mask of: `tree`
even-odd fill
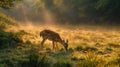
[[[97,2],[96,9],[98,12],[99,16],[103,17],[105,19],[112,20],[116,21],[114,20],[119,20],[120,14],[120,1],[118,0],[100,0]]]
[[[9,9],[13,7],[15,3],[15,2],[20,1],[22,0],[0,0],[0,7],[5,9]]]

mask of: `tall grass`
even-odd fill
[[[9,25],[18,25],[17,21],[16,21],[10,17],[0,12],[0,19],[1,23],[2,23]]]
[[[32,54],[28,56],[28,61],[21,61],[19,62],[21,66],[22,67],[48,67],[49,66],[50,67],[51,63],[50,64],[49,59],[45,56],[41,56],[35,53]]]
[[[0,48],[13,47],[19,46],[17,45],[20,43],[22,43],[22,39],[15,33],[9,32],[0,31]]]
[[[58,60],[57,62],[53,64],[53,67],[72,67],[72,63],[64,60]]]
[[[42,49],[41,45],[40,47],[40,42],[43,40],[39,36],[40,29],[41,30],[45,28],[40,28],[38,27],[37,29],[33,27],[33,29],[30,28],[30,30],[26,29],[26,27],[25,26],[25,30],[22,30],[15,33],[13,32],[6,32],[3,30],[0,31],[0,67],[120,67],[120,58],[118,57],[116,57],[116,59],[113,59],[114,57],[113,55],[115,55],[120,52],[119,48],[120,46],[120,41],[119,36],[120,38],[120,33],[118,30],[117,32],[111,31],[110,32],[106,31],[88,30],[84,30],[78,29],[80,28],[69,30],[71,29],[64,29],[51,27],[50,29],[55,30],[60,34],[61,38],[70,40],[69,41],[69,50],[66,52],[62,49],[56,52],[51,49],[52,48],[50,40],[45,42],[45,48],[47,49]],[[9,19],[8,18],[6,15],[0,14],[0,22],[1,28],[4,27],[2,28],[8,27],[9,29],[8,25],[14,25],[14,19],[13,21]],[[18,43],[19,42],[23,45],[21,46],[16,46]],[[59,45],[58,43],[59,47],[62,47]],[[114,60],[108,60],[111,59],[112,59]],[[21,41],[24,40],[24,42]],[[10,48],[13,47],[15,48]],[[6,18],[8,19],[5,19]],[[2,48],[4,49],[1,49]],[[71,61],[68,61],[69,60]]]
[[[79,62],[77,67],[98,67],[100,65],[101,67],[103,66],[99,64],[101,64],[101,62],[104,62],[98,58],[97,55],[93,54],[94,53],[89,53],[85,58],[85,59]]]
[[[108,61],[105,65],[105,67],[120,67],[120,56],[117,56]]]

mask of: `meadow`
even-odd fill
[[[120,67],[120,31],[118,28],[114,28],[97,26],[83,26],[85,25],[73,26],[69,25],[64,27],[64,26],[59,25],[54,26],[44,25],[35,26],[30,24],[30,25],[25,26],[13,27],[6,29],[5,28],[6,33],[9,32],[13,32],[11,33],[16,34],[16,39],[20,39],[23,41],[16,41],[18,42],[22,42],[19,44],[13,43],[10,45],[9,43],[8,45],[0,49],[0,67]],[[68,39],[69,41],[68,51],[65,51],[62,45],[58,43],[59,49],[55,50],[52,49],[52,42],[48,40],[45,43],[44,48],[42,48],[40,42],[41,44],[42,39],[40,36],[40,31],[45,30],[43,29],[47,29],[52,30],[56,32],[60,35],[62,39]],[[13,44],[18,45],[14,47],[10,47],[14,45]],[[11,35],[10,37],[12,37]]]
[[[120,67],[120,19],[119,21],[120,13],[120,1],[116,0],[91,0],[93,1],[87,0],[0,0],[0,67]],[[61,37],[64,40],[68,40],[68,49],[66,52],[63,46],[59,42],[58,45],[59,48],[53,49],[53,46],[51,41],[47,40],[44,45],[44,49],[41,44],[42,41],[42,37],[40,37],[40,31],[47,29],[48,29],[58,33]],[[60,42],[64,42],[61,39]]]

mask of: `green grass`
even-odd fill
[[[53,67],[72,67],[72,63],[64,60],[58,60],[57,62],[53,64]]]
[[[22,43],[22,39],[20,38],[18,34],[10,32],[0,31],[0,48],[14,47],[16,47],[18,44]]]
[[[85,55],[78,57],[78,55],[82,55],[83,54],[78,53],[80,54],[73,56],[77,51],[75,51],[75,50],[71,52],[71,51],[66,52],[62,51],[64,52],[58,51],[60,52],[55,52],[49,48],[47,48],[43,51],[47,51],[44,53],[39,53],[39,50],[42,50],[36,46],[32,45],[34,44],[25,43],[27,44],[23,44],[23,46],[19,46],[16,48],[9,48],[0,50],[0,64],[1,66],[16,67],[42,67],[40,66],[45,67],[96,67],[101,66],[99,67],[110,66],[108,67],[116,66],[120,65],[120,61],[119,57],[115,57],[117,58],[113,60],[105,60],[104,58],[100,58],[99,55],[94,52],[91,53],[91,52],[84,53]]]

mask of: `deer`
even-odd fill
[[[52,41],[53,49],[55,49],[55,44],[57,47],[58,48],[57,42],[61,44],[67,52],[68,48],[68,40],[64,41],[66,40],[62,40],[59,34],[53,31],[46,29],[44,31],[43,29],[40,33],[40,37],[42,37],[42,43],[41,41],[42,48],[46,40],[48,40]]]

